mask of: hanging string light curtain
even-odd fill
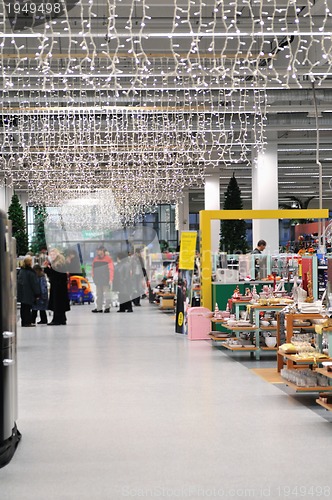
[[[1,78],[1,172],[16,187],[28,188],[30,202],[60,204],[74,193],[77,197],[85,190],[111,190],[119,213],[131,218],[160,202],[175,202],[180,198],[184,187],[202,186],[207,167],[245,163],[250,164],[252,148],[264,148],[264,127],[266,119],[266,90],[271,87],[304,86],[308,79],[315,79],[319,86],[331,69],[331,14],[327,0],[322,0],[313,4],[310,0],[282,2],[275,0],[238,0],[226,2],[219,0],[172,0],[160,3],[155,0],[52,1],[47,4],[35,1],[36,13],[22,3],[9,0],[2,8],[2,30],[0,38]]]

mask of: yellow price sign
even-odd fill
[[[187,232],[181,232],[180,246],[179,265],[179,269],[193,270],[194,268],[196,250],[197,232],[195,231],[191,231]]]
[[[183,325],[184,319],[184,315],[181,311],[178,315],[178,325],[181,326]]]

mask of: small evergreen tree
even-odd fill
[[[29,248],[28,241],[28,237],[23,207],[22,206],[16,193],[14,193],[11,200],[11,203],[8,210],[8,217],[12,222],[12,235],[16,240],[16,244],[17,256],[24,255],[28,252]]]
[[[226,252],[231,254],[237,252],[245,253],[248,251],[248,247],[246,237],[246,222],[243,220],[221,220],[220,243],[220,251]],[[223,210],[243,210],[243,205],[241,195],[241,190],[240,190],[236,179],[234,173],[228,184],[227,190],[224,195],[225,196]]]
[[[34,232],[32,238],[31,245],[31,249],[33,253],[37,254],[43,249],[47,248],[45,232],[45,227],[44,227],[47,216],[47,212],[45,206],[39,205],[34,207],[34,221],[35,223],[34,228]]]

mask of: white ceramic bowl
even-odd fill
[[[265,327],[269,326],[269,321],[262,320],[261,322],[260,320],[260,325]]]
[[[277,321],[276,320],[272,320],[271,323],[272,326],[277,326]]]
[[[276,337],[265,337],[265,342],[267,347],[275,347],[277,342],[277,341]]]

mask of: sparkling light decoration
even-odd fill
[[[314,79],[318,87],[332,70],[332,23],[328,0],[314,2],[310,0],[282,2],[275,0],[174,0],[160,4],[157,0],[50,0],[48,13],[41,0],[35,0],[36,12],[23,12],[24,3],[10,0],[1,6],[0,56],[2,85],[0,92],[1,122],[1,177],[17,188],[27,189],[30,202],[60,205],[70,198],[86,198],[87,193],[99,197],[111,192],[120,218],[126,225],[158,203],[177,203],[184,188],[203,185],[207,168],[224,167],[251,162],[251,148],[264,148],[264,127],[267,110],[266,92],[270,87],[284,88],[308,86]]]

